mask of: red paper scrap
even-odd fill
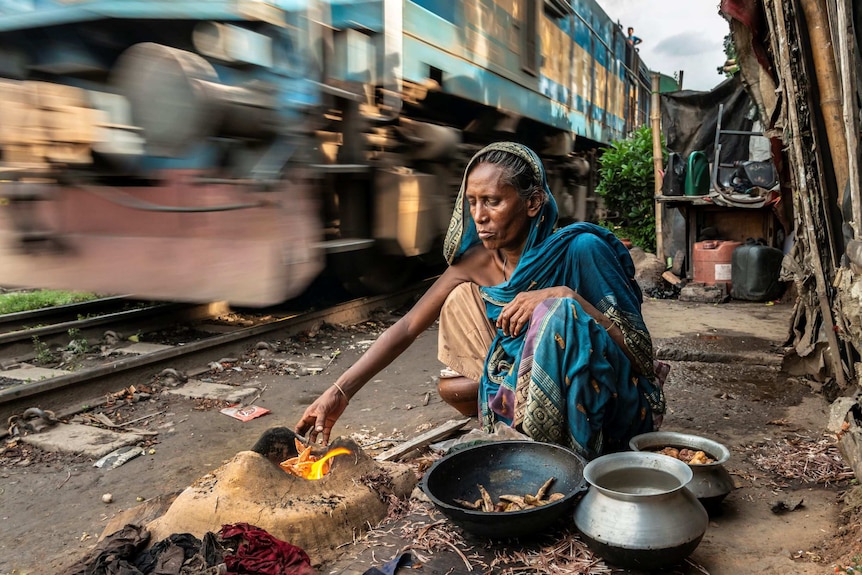
[[[242,406],[239,404],[221,409],[220,412],[234,418],[245,422],[270,413],[270,410],[257,406]]]

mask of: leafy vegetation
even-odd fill
[[[728,33],[723,40],[723,47],[726,57],[724,65],[717,67],[718,74],[723,75],[728,78],[732,77],[740,71],[737,58],[738,58],[736,48],[730,33]]]
[[[615,232],[619,237],[628,239],[635,245],[651,253],[655,253],[656,248],[654,198],[654,179],[652,131],[649,126],[642,126],[631,134],[629,138],[612,143],[603,153],[600,159],[600,182],[596,189],[597,194],[601,196],[610,214],[608,220],[599,223]],[[663,144],[663,163],[667,159]]]
[[[84,354],[90,351],[90,346],[88,340],[82,336],[79,329],[75,328],[70,328],[67,333],[71,339],[66,349],[71,353],[78,355]]]
[[[32,340],[34,345],[34,358],[36,362],[41,365],[45,365],[53,362],[55,359],[54,355],[49,345],[41,340],[38,336],[33,336]]]
[[[35,291],[17,292],[0,294],[0,314],[6,314],[33,310],[60,305],[90,301],[98,298],[97,294],[87,293],[71,292],[55,290],[39,290]]]

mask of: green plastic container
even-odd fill
[[[700,151],[694,151],[688,156],[685,178],[684,194],[687,196],[702,196],[709,194],[709,162],[704,152]]]

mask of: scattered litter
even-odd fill
[[[239,404],[221,409],[220,412],[236,419],[246,422],[264,415],[271,412],[268,409],[257,406],[243,406]]]
[[[188,381],[188,376],[181,372],[175,369],[171,368],[165,368],[159,375],[160,378],[163,378],[163,383],[170,385],[175,385],[178,383],[184,383]]]
[[[341,349],[337,349],[331,353],[331,356],[328,362],[326,367],[329,367],[336,358],[341,354]]]
[[[115,450],[99,459],[94,463],[94,467],[108,469],[113,469],[118,467],[130,460],[140,455],[144,454],[145,450],[143,448],[135,446],[125,446]]]
[[[113,502],[113,497],[111,493],[106,493],[102,495],[101,499],[104,503],[108,504]]]
[[[775,514],[781,514],[796,511],[804,507],[804,499],[800,499],[797,503],[789,505],[784,502],[779,500],[771,506],[771,511]]]
[[[253,405],[261,396],[264,391],[266,391],[268,384],[265,384],[258,392],[253,398],[245,402],[244,401],[244,405],[249,406]]]
[[[140,390],[137,386],[132,385],[118,391],[105,394],[105,405],[112,406],[118,401],[129,402],[136,402],[148,399],[152,396],[153,389],[147,386],[141,386]]]
[[[71,471],[67,471],[67,476],[57,487],[58,489],[64,485],[71,477]],[[0,491],[0,494],[2,494],[2,491]]]
[[[102,424],[108,427],[117,427],[117,424],[112,421],[111,419],[101,412],[96,412],[98,413],[84,414],[90,418],[93,419]]]
[[[14,415],[9,418],[7,422],[9,426],[7,431],[10,436],[25,435],[28,433],[37,433],[57,424],[58,420],[52,411],[31,407],[26,410],[20,415]]]
[[[113,330],[109,330],[104,332],[103,336],[103,340],[106,346],[115,346],[124,338],[121,334]]]

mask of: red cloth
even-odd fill
[[[765,22],[765,17],[762,10],[761,2],[754,0],[721,0],[720,7],[720,12],[738,21],[748,29],[752,35],[751,47],[761,66],[767,70],[771,71],[773,67],[766,49],[768,31]]]
[[[235,555],[226,555],[224,559],[229,573],[255,575],[311,575],[316,572],[311,566],[310,558],[303,549],[274,537],[264,530],[245,523],[236,523],[222,526],[219,536],[223,539],[239,538],[242,542],[237,549]]]

